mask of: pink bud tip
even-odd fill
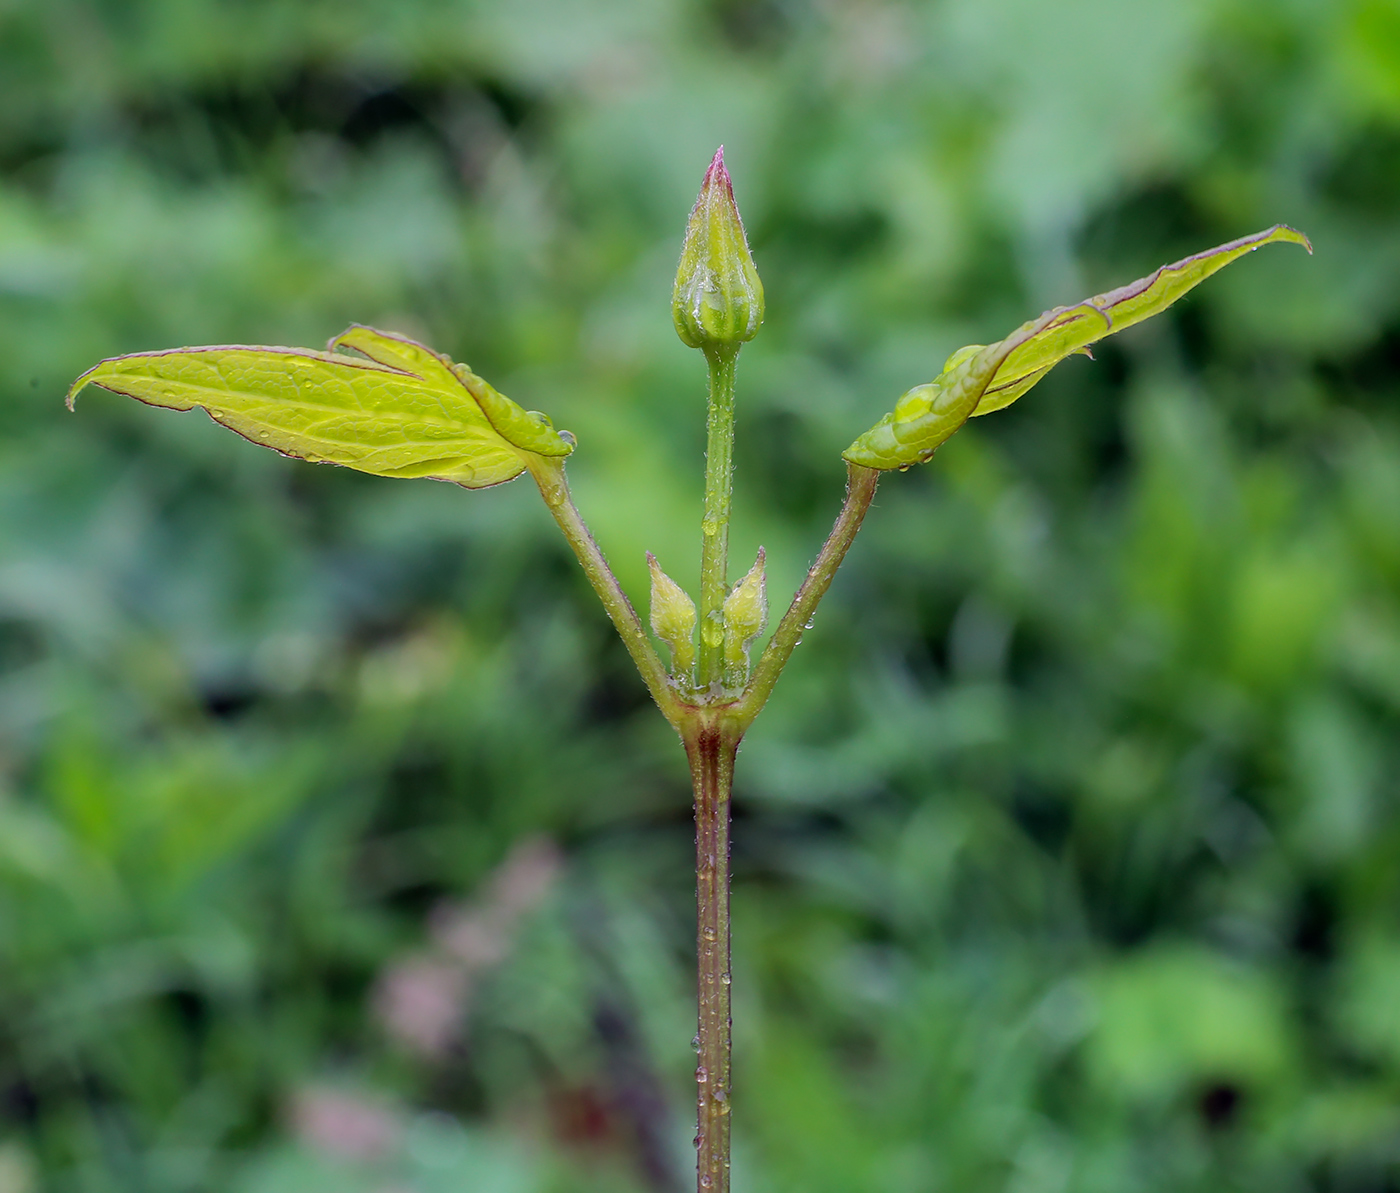
[[[704,178],[703,187],[708,188],[717,184],[723,185],[731,199],[733,194],[732,182],[724,163],[724,148],[722,144],[714,155]]]

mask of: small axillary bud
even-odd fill
[[[671,650],[673,662],[672,675],[689,674],[694,665],[696,652],[694,641],[697,613],[695,604],[680,586],[662,571],[654,555],[648,551],[647,560],[651,578],[650,619],[654,634]]]
[[[767,623],[768,610],[767,606],[764,550],[760,546],[754,566],[733,588],[723,603],[722,610],[725,630],[724,645],[725,665],[728,683],[742,683],[747,678],[749,646],[762,633]]]
[[[688,347],[701,348],[741,345],[756,336],[764,317],[764,291],[747,242],[744,228],[733,194],[731,179],[724,165],[722,145],[711,162],[690,217],[673,292],[673,317],[679,337]]]

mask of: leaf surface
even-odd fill
[[[1053,366],[1072,354],[1088,354],[1090,344],[1161,312],[1210,275],[1242,256],[1272,242],[1296,243],[1312,251],[1307,237],[1283,224],[1163,266],[1146,277],[1073,306],[1054,308],[992,346],[970,345],[952,354],[937,380],[906,392],[888,415],[858,439],[842,455],[851,462],[878,469],[904,468],[924,461],[969,418],[1005,408],[1035,386]]]
[[[331,340],[327,349],[350,347],[383,364],[419,375],[432,384],[441,386],[455,393],[459,387],[465,389],[497,432],[515,447],[547,456],[566,456],[574,449],[572,435],[555,431],[548,416],[538,411],[527,411],[502,395],[465,365],[452,362],[449,358],[406,337],[360,325],[352,325],[347,331]]]
[[[982,398],[990,382],[1011,353],[1050,323],[1058,313],[1049,311],[1038,320],[1024,326],[1004,340],[990,346],[972,345],[954,354],[936,381],[913,388],[901,397],[894,410],[854,442],[842,455],[849,461],[872,468],[884,470],[905,468],[929,460],[935,451],[966,422]]]
[[[512,480],[526,468],[526,451],[565,456],[572,450],[572,441],[491,389],[493,420],[447,359],[409,339],[354,326],[331,343],[363,352],[369,359],[299,348],[226,345],[134,354],[106,359],[77,379],[67,396],[70,409],[78,393],[90,383],[150,404],[180,410],[203,408],[212,418],[254,442],[303,460],[332,463],[381,476],[448,480],[474,489]]]
[[[1273,242],[1295,243],[1313,251],[1307,236],[1285,225],[1278,225],[1163,266],[1148,276],[1068,308],[1059,308],[1060,317],[1010,355],[997,373],[973,415],[980,416],[1006,407],[1030,389],[1051,367],[1072,354],[1085,352],[1090,344],[1160,313],[1205,279],[1242,256]]]

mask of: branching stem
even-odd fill
[[[880,475],[877,470],[848,462],[848,476],[845,500],[832,530],[769,642],[742,697],[731,709],[730,714],[741,734],[749,726],[767,701],[782,670],[802,636],[857,534],[873,500]]]
[[[624,643],[657,705],[670,723],[679,730],[685,711],[671,683],[670,679],[635,610],[616,578],[573,501],[566,478],[563,459],[531,455],[527,459],[527,465],[545,501]]]
[[[697,675],[698,699],[681,699],[642,624],[571,499],[562,460],[533,456],[528,465],[541,493],[622,638],[658,706],[683,738],[692,777],[696,826],[697,925],[697,1193],[730,1193],[731,1008],[731,953],[729,883],[731,796],[735,756],[742,736],[762,708],[851,545],[872,502],[880,472],[850,463],[845,501],[832,530],[764,652],[743,694],[737,699],[722,699],[723,649],[722,604],[727,593],[726,560],[731,498],[734,366],[737,349],[710,353],[710,405],[702,561],[701,639]]]

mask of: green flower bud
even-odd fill
[[[648,551],[647,560],[651,578],[650,613],[651,626],[655,634],[672,652],[673,664],[672,674],[679,675],[688,673],[694,665],[695,657],[694,633],[697,621],[697,610],[693,601],[680,586],[661,570],[654,555]]]
[[[688,346],[698,348],[745,343],[755,336],[764,318],[764,294],[734,197],[721,146],[710,164],[689,221],[673,293],[673,317],[680,339]]]
[[[749,648],[754,639],[763,632],[767,622],[767,609],[764,550],[760,546],[755,564],[750,570],[733,588],[723,603],[722,610],[725,630],[724,649],[727,682],[741,684],[747,677]]]

